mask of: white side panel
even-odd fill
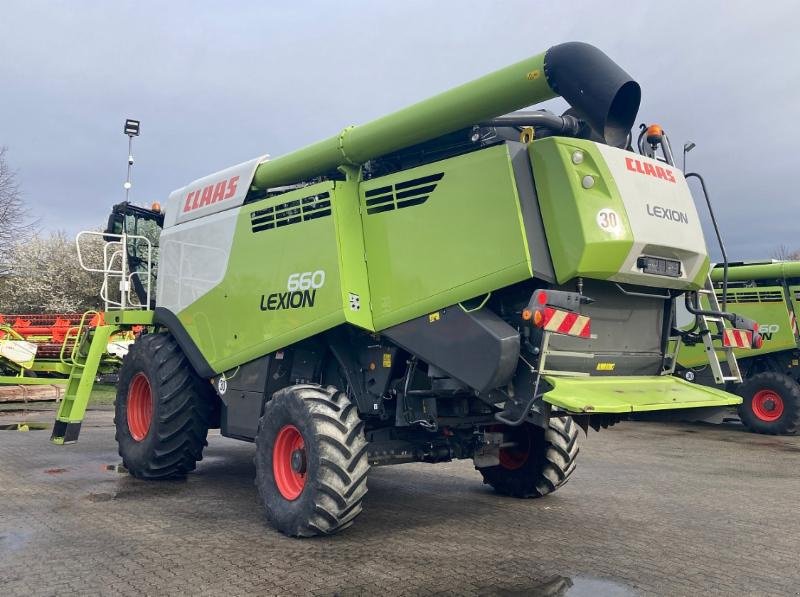
[[[679,170],[659,161],[598,143],[598,148],[614,178],[624,204],[634,238],[634,244],[618,275],[610,279],[614,281],[643,284],[643,277],[652,282],[658,281],[658,286],[681,288],[696,278],[707,256],[707,250],[702,229],[693,198],[683,175]],[[642,255],[680,260],[681,264],[681,278],[674,278],[645,274],[637,266],[637,259]]]
[[[257,166],[269,157],[265,155],[228,168],[194,181],[188,185],[171,193],[168,199],[165,211],[164,229],[215,213],[241,206],[247,194]]]
[[[157,305],[168,309],[174,313],[178,313],[222,281],[226,271],[240,209],[222,211],[200,219],[192,220],[183,224],[163,229],[160,240],[160,256],[157,295]]]

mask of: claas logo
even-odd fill
[[[672,183],[676,182],[673,172],[668,168],[660,166],[655,166],[651,163],[628,157],[626,157],[625,160],[627,169],[630,171],[660,179]]]
[[[185,213],[225,200],[229,199],[235,195],[237,189],[237,185],[240,177],[237,175],[225,180],[205,186],[204,188],[195,190],[188,193],[185,200],[183,211]]]

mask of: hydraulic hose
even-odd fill
[[[480,124],[484,126],[501,127],[513,127],[538,126],[546,128],[556,134],[568,136],[579,136],[584,129],[585,125],[584,121],[570,115],[559,116],[550,112],[542,111],[522,111],[498,117]]]

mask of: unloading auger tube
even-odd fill
[[[623,147],[637,114],[641,96],[640,86],[621,68],[600,50],[586,43],[570,42],[554,46],[542,53],[363,125],[345,128],[337,135],[259,165],[252,183],[254,189],[259,190],[295,183],[330,172],[343,165],[360,165],[369,160],[559,96],[563,97],[608,145]]]

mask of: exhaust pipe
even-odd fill
[[[500,70],[363,125],[346,128],[337,135],[259,165],[252,183],[256,189],[266,189],[295,183],[330,172],[343,165],[359,166],[369,160],[515,111],[561,95],[576,111],[609,145],[624,146],[638,110],[641,92],[638,83],[601,51],[588,44],[571,42],[552,47],[543,53]]]

